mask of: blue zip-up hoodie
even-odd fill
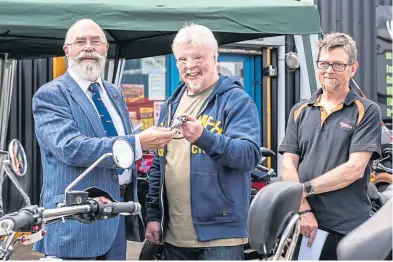
[[[214,89],[202,106],[197,116],[204,127],[201,137],[191,145],[190,169],[191,210],[193,224],[199,241],[204,241],[220,239],[247,237],[247,224],[251,190],[250,172],[257,165],[261,158],[260,148],[260,124],[256,105],[244,90],[238,77],[226,77],[220,74],[219,80]],[[156,151],[151,170],[149,192],[147,196],[147,210],[146,221],[160,221],[162,230],[167,227],[168,211],[166,200],[164,182],[166,159],[165,161],[166,148]],[[181,98],[187,87],[183,82],[175,92],[161,108],[159,125],[167,126],[173,117]]]

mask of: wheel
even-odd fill
[[[148,240],[145,240],[139,255],[139,260],[162,260],[162,256],[163,246],[158,244],[156,244]]]

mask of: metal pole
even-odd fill
[[[20,192],[25,201],[25,205],[31,205],[30,199],[28,195],[27,195],[18,181],[11,170],[10,170],[8,166],[3,164],[3,168],[7,174],[8,176],[14,184],[19,192]]]
[[[113,156],[113,153],[107,153],[103,155],[97,160],[89,167],[79,176],[71,183],[69,184],[65,190],[65,194],[70,191],[71,191],[72,187],[73,187],[81,180],[93,169],[101,162],[106,158],[110,156]]]

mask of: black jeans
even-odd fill
[[[232,246],[209,247],[203,248],[188,248],[178,247],[164,242],[163,256],[164,260],[244,260],[244,245]]]

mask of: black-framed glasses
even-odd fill
[[[343,63],[331,63],[324,61],[317,61],[317,66],[319,69],[326,70],[331,66],[333,70],[339,72],[343,72],[346,68],[348,66],[354,64],[352,63],[345,64]]]

